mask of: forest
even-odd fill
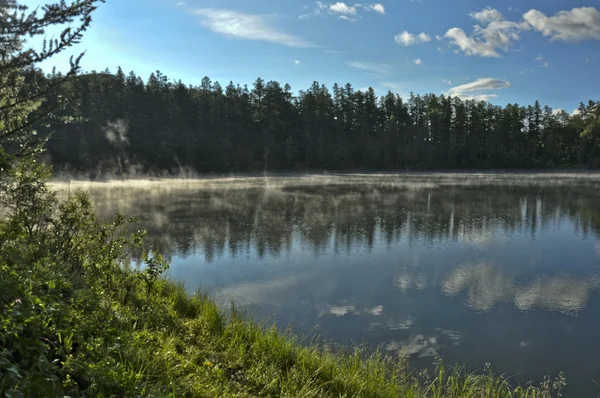
[[[317,82],[295,94],[290,85],[258,78],[250,87],[229,82],[225,87],[205,76],[199,87],[172,81],[158,70],[145,81],[133,72],[126,74],[119,67],[115,74],[109,71],[81,73],[60,85],[48,95],[48,106],[62,104],[52,120],[37,130],[44,136],[49,135],[46,158],[58,170],[86,173],[115,173],[124,175],[150,172],[179,173],[183,170],[204,173],[323,171],[366,171],[389,170],[557,168],[595,168],[600,166],[599,102],[582,103],[574,116],[536,103],[528,106],[509,104],[503,107],[488,103],[435,94],[415,95],[405,98],[390,92],[379,98],[371,87],[368,91],[354,90],[351,84],[333,86],[331,90]],[[51,87],[66,77],[54,71],[47,75],[38,69],[30,69],[27,73],[28,82]]]

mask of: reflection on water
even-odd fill
[[[546,279],[538,278],[521,286],[500,271],[495,269],[487,261],[472,265],[459,265],[445,279],[442,286],[442,291],[450,296],[455,296],[464,291],[468,292],[467,306],[475,310],[484,311],[490,310],[494,305],[502,301],[513,302],[518,309],[526,311],[536,307],[541,307],[566,313],[575,313],[585,308],[587,300],[594,290],[600,288],[600,278],[595,275],[579,278],[563,275],[547,277]]]
[[[599,351],[600,303],[597,292],[600,288],[600,203],[598,199],[600,180],[597,175],[528,175],[508,176],[438,175],[259,178],[95,184],[85,186],[92,194],[100,217],[108,218],[116,211],[139,217],[149,233],[147,246],[161,250],[172,262],[172,276],[184,280],[190,292],[200,287],[218,291],[223,296],[232,297],[256,310],[258,316],[269,317],[283,323],[292,322],[299,332],[317,331],[323,338],[345,344],[360,343],[382,348],[395,355],[410,356],[417,366],[426,365],[433,355],[440,354],[448,361],[466,362],[474,369],[490,361],[498,371],[534,379],[564,369],[571,384],[569,394],[579,395],[597,391],[590,380],[600,376],[595,353]]]

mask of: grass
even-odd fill
[[[562,378],[555,381],[546,380],[541,386],[513,386],[507,378],[493,375],[488,368],[479,374],[468,373],[459,367],[446,367],[439,363],[433,375],[408,371],[405,363],[392,360],[376,353],[366,357],[364,352],[357,350],[350,354],[326,352],[314,346],[302,345],[296,337],[279,331],[275,326],[265,327],[248,320],[233,307],[227,312],[222,311],[214,300],[203,294],[188,295],[183,286],[161,279],[150,297],[139,291],[129,305],[113,307],[112,321],[109,330],[116,332],[116,341],[122,342],[111,347],[102,355],[106,360],[106,365],[98,364],[99,376],[77,375],[91,391],[97,391],[98,395],[130,396],[205,397],[547,397],[556,396],[562,385]]]

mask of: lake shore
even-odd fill
[[[236,310],[233,303],[228,311],[223,311],[214,299],[201,293],[189,295],[180,284],[161,279],[147,296],[144,288],[132,294],[126,305],[111,305],[112,318],[119,322],[96,337],[119,343],[120,347],[107,355],[106,362],[111,364],[96,375],[97,387],[111,385],[117,395],[132,396],[141,392],[146,396],[254,397],[258,396],[321,397],[551,397],[562,384],[562,380],[548,381],[537,387],[527,384],[519,386],[514,379],[493,375],[489,368],[473,373],[467,373],[464,368],[440,366],[431,374],[409,370],[405,361],[363,351],[359,349],[341,348],[348,353],[325,351],[311,344],[303,344],[297,336],[275,327],[264,327],[250,320]]]
[[[29,391],[49,391],[64,395],[108,396],[275,397],[536,397],[554,397],[565,383],[561,375],[534,385],[513,376],[496,376],[488,366],[473,372],[462,366],[447,366],[438,361],[434,372],[411,369],[406,359],[349,346],[326,349],[312,342],[307,343],[283,325],[269,327],[254,321],[232,303],[227,309],[211,296],[201,292],[190,294],[182,284],[162,277],[155,279],[144,270],[119,266],[119,261],[109,261],[113,244],[116,252],[122,250],[122,241],[109,239],[111,228],[82,229],[80,245],[75,245],[71,256],[87,258],[79,272],[71,272],[72,262],[50,267],[32,265],[33,278],[27,269],[18,270],[19,277],[4,283],[16,292],[19,278],[32,278],[35,294],[15,293],[14,307],[41,306],[35,318],[44,328],[31,328],[22,344],[25,350],[28,341],[47,341],[48,358],[57,361],[58,366],[39,375],[26,373]],[[86,217],[92,217],[92,207],[74,191],[71,201],[85,210]],[[49,331],[44,321],[51,310],[59,313]],[[65,221],[79,213],[65,208]],[[93,225],[92,219],[82,218],[81,227]],[[115,222],[116,228],[123,222]]]

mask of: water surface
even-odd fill
[[[256,310],[256,316],[291,325],[300,333],[317,333],[324,339],[345,345],[358,344],[381,348],[391,355],[409,356],[414,366],[427,366],[436,354],[448,362],[466,363],[473,370],[490,361],[495,371],[529,380],[564,371],[569,385],[567,393],[573,396],[595,395],[600,390],[592,379],[600,381],[600,339],[600,203],[599,198],[600,178],[596,175],[519,175],[455,174],[421,175],[413,174],[219,179],[190,181],[124,182],[84,185],[91,192],[101,217],[108,217],[117,211],[141,218],[141,225],[149,230],[148,246],[158,249],[171,260],[171,276],[184,281],[190,293],[202,287]]]

